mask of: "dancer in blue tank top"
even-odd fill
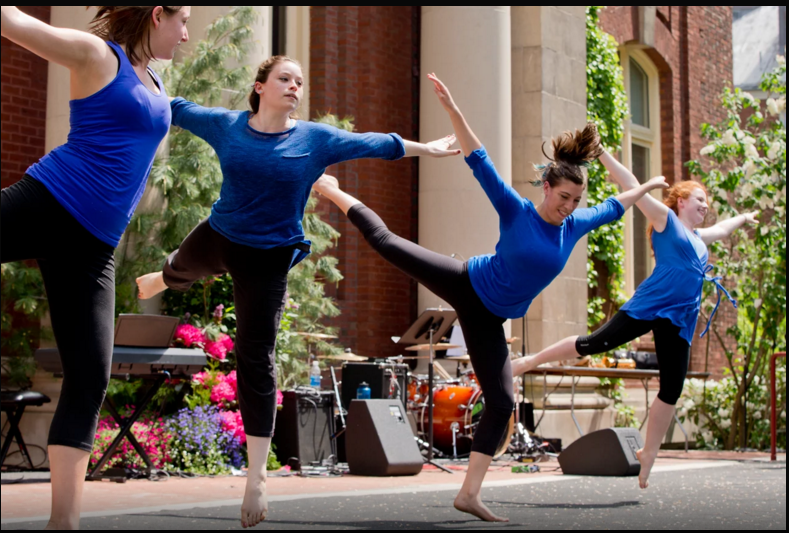
[[[457,312],[471,360],[485,399],[485,410],[474,433],[468,473],[454,504],[457,509],[487,521],[507,521],[493,514],[481,501],[480,489],[489,465],[504,435],[514,407],[509,351],[502,325],[507,318],[522,318],[533,300],[563,269],[576,243],[590,231],[620,218],[629,207],[650,190],[667,187],[662,176],[591,208],[578,209],[585,186],[582,165],[598,156],[601,150],[596,129],[592,124],[574,135],[568,132],[553,141],[553,160],[536,184],[542,187],[546,199],[538,206],[524,198],[500,177],[485,149],[471,130],[444,85],[434,75],[430,75],[438,98],[450,117],[468,164],[499,215],[500,237],[495,254],[474,257],[465,263],[428,250],[393,234],[373,211],[340,189],[335,178],[324,175],[315,186],[316,190],[336,204],[362,233],[370,245],[385,259],[450,304]]]
[[[705,186],[693,181],[686,181],[673,185],[664,204],[651,196],[644,196],[637,204],[650,223],[650,236],[657,264],[651,276],[640,285],[633,296],[610,321],[591,335],[569,337],[547,348],[535,356],[521,358],[513,362],[513,374],[518,375],[550,362],[608,352],[651,331],[654,335],[660,373],[660,391],[650,410],[645,446],[637,453],[642,466],[639,481],[642,489],[647,489],[649,476],[663,438],[673,418],[675,406],[682,392],[690,358],[690,350],[701,306],[703,284],[707,281],[716,284],[719,305],[723,294],[736,305],[717,278],[709,276],[713,266],[708,264],[707,244],[726,238],[746,223],[756,223],[757,213],[744,214],[721,222],[709,228],[701,228],[708,211],[708,201]],[[615,180],[627,191],[639,186],[638,179],[609,154],[604,153],[600,159]],[[705,334],[718,307],[716,306],[701,337]]]
[[[92,23],[92,33],[50,26],[10,6],[2,6],[1,35],[49,61],[65,66],[70,72],[70,130],[66,144],[59,146],[30,167],[22,180],[2,191],[0,263],[36,259],[43,277],[54,332],[63,368],[62,389],[48,437],[53,507],[48,529],[78,529],[83,483],[110,374],[113,340],[115,292],[113,253],[141,197],[158,145],[169,129],[171,112],[161,79],[147,66],[152,59],[172,59],[178,45],[189,38],[185,25],[190,14],[190,6],[101,6]]]
[[[303,96],[303,76],[299,63],[283,56],[274,56],[260,66],[249,99],[251,111],[234,111],[221,108],[206,108],[180,98],[172,100],[173,123],[206,140],[216,151],[223,173],[220,197],[213,205],[210,217],[200,223],[168,258],[162,271],[139,277],[140,298],[148,298],[167,288],[186,291],[200,278],[229,273],[234,281],[234,302],[237,324],[235,347],[238,364],[239,403],[247,439],[249,470],[241,512],[242,526],[251,527],[265,519],[268,511],[265,488],[266,468],[276,411],[276,337],[285,302],[288,271],[309,253],[311,243],[305,238],[302,221],[312,186],[328,166],[344,161],[363,158],[395,159],[424,155],[436,157],[459,155],[460,150],[448,150],[455,141],[453,135],[426,145],[404,140],[397,134],[351,133],[326,125],[291,118]]]

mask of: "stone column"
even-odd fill
[[[586,122],[586,52],[585,9],[581,6],[518,6],[512,8],[512,42],[513,186],[523,196],[538,204],[542,201],[542,191],[528,183],[536,177],[532,164],[546,162],[540,148],[546,142],[546,153],[551,154],[550,139],[565,131],[583,127]],[[527,352],[536,352],[567,336],[585,333],[587,316],[587,239],[583,238],[577,245],[564,270],[556,279],[534,302],[527,315],[528,333]],[[513,335],[522,337],[522,320],[515,320],[512,327]],[[521,345],[515,344],[513,350],[522,350]]]
[[[434,71],[447,85],[471,127],[487,149],[503,179],[511,183],[512,142],[510,6],[424,6],[422,10],[420,91],[420,141],[425,142],[439,138],[452,132],[451,122],[433,92],[432,84],[425,76]],[[419,166],[419,244],[433,251],[447,255],[456,254],[462,259],[494,252],[499,236],[499,217],[461,156],[449,159],[420,158]],[[418,312],[444,302],[424,288],[420,286]]]

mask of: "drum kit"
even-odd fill
[[[436,359],[432,364],[433,369],[438,378],[433,380],[433,450],[440,456],[455,459],[468,456],[475,433],[485,409],[485,400],[468,354],[457,357],[447,357],[443,360],[458,363],[457,375],[453,378]],[[427,448],[430,425],[429,406],[429,375],[408,372],[407,381],[407,413],[415,423],[418,441]],[[532,444],[528,433],[516,420],[514,412],[494,456],[496,460],[512,449],[511,443],[517,441]],[[406,347],[404,351],[419,354],[393,357],[385,360],[390,363],[400,363],[411,360],[430,359],[431,344],[421,344]],[[352,353],[349,348],[345,353],[333,355],[320,355],[316,358],[332,363],[367,362],[375,359]],[[443,343],[432,344],[433,352],[462,348],[458,345]],[[336,337],[325,335],[304,334],[300,335],[328,340]],[[518,337],[507,339],[509,345]]]

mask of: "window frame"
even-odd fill
[[[661,135],[659,71],[645,52],[643,46],[625,46],[620,48],[620,58],[628,101],[630,107],[630,76],[631,72],[630,63],[631,59],[640,67],[647,76],[648,82],[648,98],[649,128],[633,123],[630,112],[624,123],[624,134],[622,146],[622,163],[632,171],[633,167],[633,143],[649,150],[649,177],[662,175],[662,158]],[[636,206],[625,214],[625,291],[632,297],[637,287],[635,276],[635,239],[640,238],[646,239],[645,235],[635,235],[633,210]],[[650,246],[645,247],[647,255],[646,261],[647,269],[646,276],[651,275],[655,265]],[[652,191],[655,197],[662,200],[662,191]]]

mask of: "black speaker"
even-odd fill
[[[560,466],[564,474],[569,475],[602,476],[636,476],[640,474],[640,464],[635,453],[645,445],[638,430],[630,428],[611,428],[591,433],[577,440],[563,451],[559,457]]]
[[[286,464],[290,458],[298,458],[301,464],[323,461],[335,453],[331,439],[334,432],[333,393],[328,391],[291,391],[283,391],[282,410],[277,413],[274,435],[271,442],[276,446],[275,452],[280,463]]]
[[[352,400],[355,400],[358,387],[363,382],[367,383],[371,390],[371,399],[398,399],[407,405],[407,379],[408,369],[407,365],[387,363],[344,363],[342,370],[342,385],[341,398],[344,409],[349,409]],[[396,378],[392,383],[392,376]]]
[[[406,416],[406,411],[400,400],[353,400],[349,409],[346,444],[346,450],[349,468],[351,475],[372,476],[394,476],[417,475],[422,471],[423,459]]]

